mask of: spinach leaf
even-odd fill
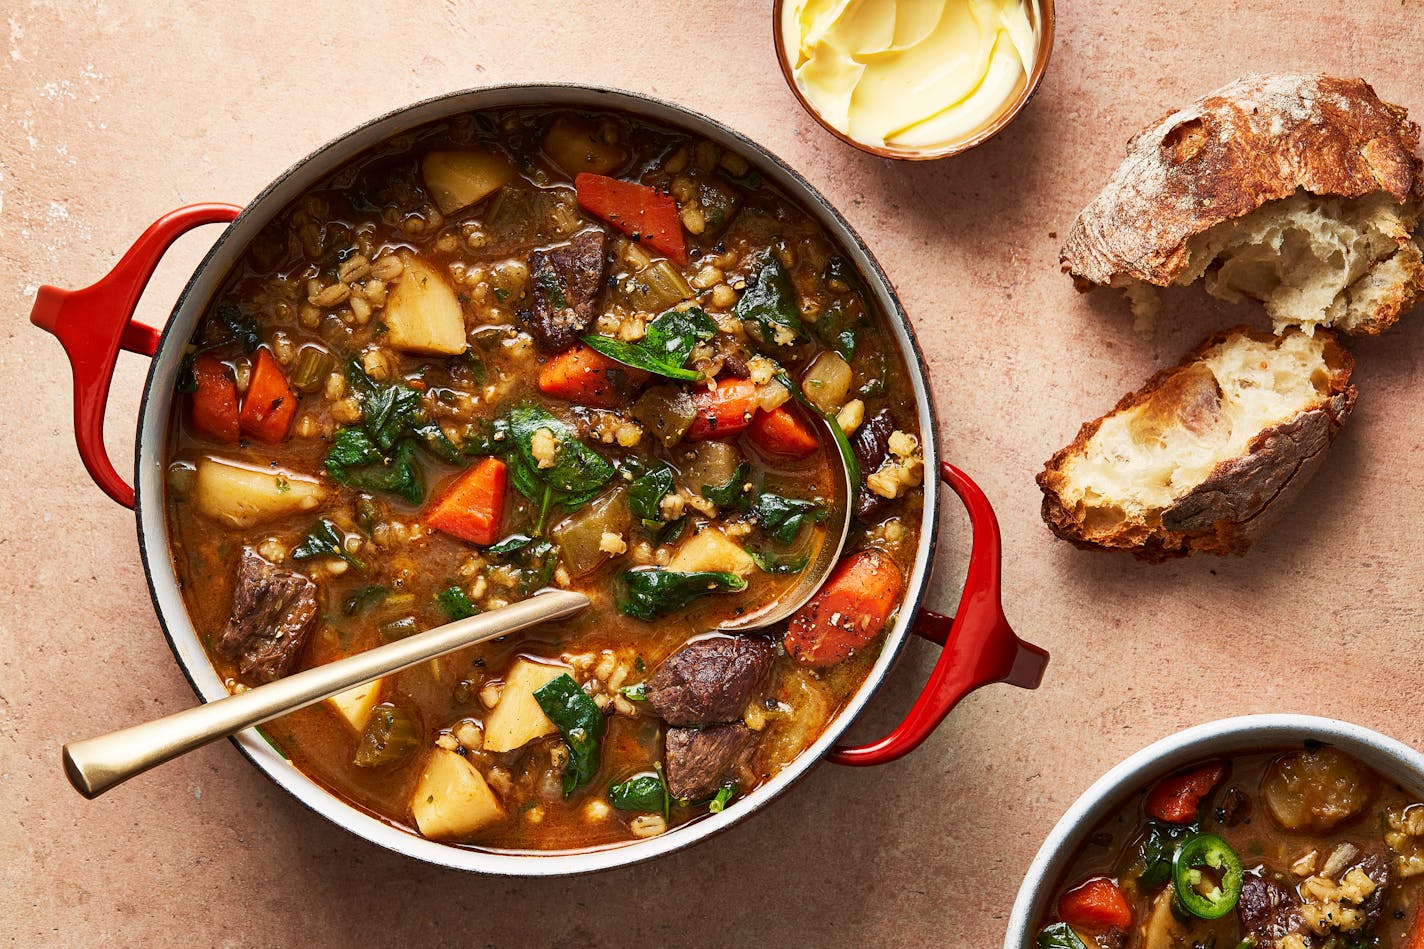
[[[458,585],[452,583],[437,593],[434,599],[451,621],[467,618],[478,614],[482,611],[472,603],[463,589]]]
[[[805,569],[809,562],[810,553],[805,551],[796,554],[780,555],[752,550],[748,552],[759,569],[766,573],[776,575],[785,575],[799,573]]]
[[[1147,833],[1139,847],[1139,858],[1142,868],[1139,877],[1142,887],[1154,887],[1162,885],[1171,880],[1173,859],[1180,841],[1198,832],[1197,824],[1175,825],[1150,819],[1147,823]]]
[[[653,567],[643,567],[622,572],[619,576],[625,594],[617,600],[618,609],[626,615],[645,620],[651,620],[661,615],[678,610],[700,596],[718,592],[739,592],[746,588],[747,582],[734,574],[714,571],[680,572]]]
[[[633,480],[629,488],[628,499],[629,511],[646,523],[650,521],[661,521],[661,499],[675,489],[674,471],[667,464],[662,463],[655,467],[650,468]]]
[[[756,496],[752,509],[752,514],[769,537],[783,544],[793,542],[804,524],[821,522],[827,515],[826,509],[815,502],[782,497],[778,495],[764,492]]]
[[[1046,927],[1037,935],[1036,949],[1089,949],[1069,925],[1059,921]]]
[[[726,484],[718,486],[702,485],[701,494],[724,511],[744,511],[750,508],[752,501],[752,493],[746,490],[746,486],[750,472],[749,462],[742,462]]]
[[[604,715],[594,702],[566,672],[534,692],[535,699],[545,714],[558,728],[570,752],[570,758],[563,775],[563,792],[566,799],[577,789],[586,784],[598,771],[601,755],[601,743],[605,729]]]
[[[234,303],[223,303],[217,307],[214,314],[215,319],[207,324],[205,331],[205,348],[232,343],[239,345],[245,352],[250,353],[256,350],[260,342],[260,338],[254,317]]]
[[[394,494],[413,504],[418,504],[424,499],[425,489],[421,471],[413,456],[414,446],[409,440],[402,440],[392,455],[384,454],[360,428],[342,427],[337,432],[325,461],[326,470],[336,482],[364,491],[376,491]]]
[[[610,785],[608,799],[612,806],[621,810],[660,812],[667,818],[670,814],[671,798],[661,764],[655,763],[655,773],[651,775],[639,775],[618,784]]]
[[[395,494],[416,505],[424,499],[425,489],[421,470],[414,458],[414,447],[421,445],[449,461],[458,461],[462,453],[425,414],[420,393],[404,384],[379,385],[368,377],[354,360],[347,365],[348,385],[361,403],[362,415],[360,426],[341,427],[326,458],[326,468],[335,481],[361,490],[378,491]]]
[[[734,315],[742,321],[750,334],[766,346],[783,346],[792,344],[804,337],[804,331],[797,306],[795,293],[788,274],[778,258],[769,251],[762,255],[761,267],[734,307]]]
[[[485,554],[497,557],[524,549],[534,540],[531,536],[523,534],[512,534],[486,549]]]
[[[365,564],[357,558],[346,548],[344,535],[330,519],[320,518],[309,530],[303,541],[293,550],[291,555],[294,560],[302,560],[325,556],[337,556],[358,569],[365,570]]]
[[[520,584],[521,594],[526,597],[538,590],[548,586],[558,565],[560,548],[555,544],[546,540],[540,540],[523,549],[520,553],[520,563],[521,569]]]
[[[197,392],[199,386],[196,378],[195,365],[198,351],[187,351],[181,361],[176,386],[178,392],[191,394]]]
[[[814,325],[814,332],[826,345],[830,347],[849,363],[853,360],[858,340],[855,330],[849,326],[850,318],[843,306],[838,302],[833,304],[821,314]]]
[[[380,386],[370,379],[354,360],[348,363],[347,372],[348,384],[361,402],[363,427],[375,445],[384,451],[390,451],[403,436],[425,421],[420,393],[405,385]]]
[[[382,585],[370,585],[357,590],[347,596],[343,602],[343,611],[348,617],[364,611],[384,601],[388,593],[388,588]]]
[[[868,310],[871,305],[869,291],[860,274],[856,269],[846,258],[839,256],[832,256],[828,262],[823,274],[823,280],[827,283],[837,281],[845,285],[857,295]]]
[[[670,525],[662,519],[661,500],[675,489],[674,471],[665,463],[649,469],[632,481],[628,494],[628,506],[631,513],[640,519],[647,530],[657,533]]]
[[[543,408],[532,404],[523,404],[512,409],[507,417],[508,435],[514,449],[510,456],[510,479],[517,491],[541,507],[536,533],[540,532],[552,506],[574,509],[594,498],[615,473],[613,465],[580,442],[564,424]],[[535,434],[546,429],[557,443],[551,466],[541,468],[532,447]]]
[[[639,702],[647,700],[647,689],[646,682],[642,682],[634,685],[621,687],[619,692],[631,701],[637,701]]]
[[[648,324],[643,339],[632,343],[599,335],[584,335],[583,342],[603,355],[630,366],[673,379],[695,381],[703,377],[702,373],[683,367],[697,343],[709,340],[718,333],[716,323],[699,307],[691,307],[685,310],[667,310]]]
[[[608,794],[609,803],[614,807],[621,810],[657,812],[662,810],[664,799],[662,783],[656,775],[639,775],[620,783],[611,785]]]
[[[708,812],[712,814],[721,813],[738,792],[738,786],[734,784],[728,784],[719,789],[716,794],[708,804]]]

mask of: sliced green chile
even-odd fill
[[[1173,878],[1178,902],[1192,915],[1209,920],[1221,918],[1236,908],[1243,884],[1243,868],[1237,853],[1221,838],[1213,834],[1197,834],[1187,838],[1178,846],[1173,861]],[[1200,891],[1204,869],[1212,870],[1219,878],[1219,883],[1207,892]]]

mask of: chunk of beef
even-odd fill
[[[669,728],[665,740],[665,768],[669,791],[676,799],[696,801],[710,797],[744,765],[754,745],[756,733],[739,723],[714,725],[701,728]]]
[[[752,636],[720,636],[691,643],[667,659],[647,682],[646,697],[649,704],[668,724],[676,726],[704,725],[739,720],[749,700],[765,687],[775,656],[772,646],[763,638]]]
[[[1237,908],[1243,928],[1263,946],[1274,946],[1276,940],[1292,933],[1304,932],[1304,922],[1299,911],[1298,898],[1292,889],[1274,880],[1252,874],[1245,876]]]
[[[875,415],[865,420],[850,439],[851,445],[860,467],[862,482],[858,493],[855,515],[862,519],[867,519],[883,508],[888,501],[866,488],[865,479],[879,469],[889,458],[888,442],[895,429],[895,423],[889,410],[883,409]]]
[[[528,262],[534,307],[529,317],[531,331],[540,349],[548,353],[562,352],[572,346],[594,321],[595,303],[604,276],[606,235],[601,229],[590,229],[580,233],[567,243],[551,248],[532,251]]]
[[[292,671],[313,628],[319,610],[316,584],[304,575],[274,565],[249,548],[245,548],[241,556],[229,620],[220,634],[217,647],[219,653],[237,662],[240,674],[264,683],[283,677]]]

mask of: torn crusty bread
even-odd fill
[[[1293,329],[1278,337],[1241,327],[1215,335],[1176,366],[1158,373],[1141,389],[1124,397],[1110,413],[1083,426],[1072,444],[1055,454],[1037,478],[1044,495],[1042,518],[1055,533],[1081,547],[1128,550],[1144,560],[1159,561],[1197,551],[1221,554],[1244,552],[1258,533],[1308,481],[1351,412],[1357,391],[1349,383],[1354,361],[1328,329],[1311,335]]]
[[[1061,261],[1082,291],[1106,284],[1126,288],[1139,320],[1149,317],[1156,300],[1151,287],[1190,283],[1205,276],[1207,291],[1231,301],[1246,297],[1263,301],[1279,332],[1287,326],[1332,326],[1351,334],[1377,334],[1407,313],[1424,293],[1424,239],[1416,234],[1424,204],[1424,176],[1418,156],[1419,130],[1402,108],[1381,101],[1365,81],[1302,74],[1241,79],[1170,115],[1130,140],[1127,156],[1107,186],[1077,218],[1061,251]]]

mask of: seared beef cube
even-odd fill
[[[604,276],[606,235],[601,229],[591,229],[580,233],[567,243],[550,249],[531,252],[528,262],[534,308],[530,314],[530,329],[540,349],[550,354],[569,349],[592,324],[595,316],[595,303]]]
[[[1298,900],[1294,890],[1276,881],[1252,874],[1245,876],[1237,908],[1243,928],[1256,938],[1258,945],[1274,947],[1276,940],[1289,934],[1303,931],[1304,923],[1299,911]]]
[[[851,446],[859,464],[862,480],[854,515],[862,519],[868,519],[885,506],[887,500],[872,492],[865,486],[865,479],[883,466],[889,457],[889,438],[895,430],[895,424],[889,410],[884,410],[865,420],[850,439]]]
[[[775,657],[774,649],[765,639],[752,636],[719,637],[695,641],[668,658],[647,682],[646,699],[654,711],[668,723],[675,726],[704,725],[739,720],[749,700],[764,688]]]
[[[679,800],[699,801],[710,797],[743,766],[754,744],[757,735],[743,724],[714,725],[701,728],[669,728],[665,740],[665,770],[670,794]]]
[[[318,612],[317,585],[306,576],[274,565],[249,548],[245,548],[240,560],[230,617],[220,635],[217,647],[219,653],[237,662],[240,674],[264,683],[283,677],[293,670],[315,622]]]

